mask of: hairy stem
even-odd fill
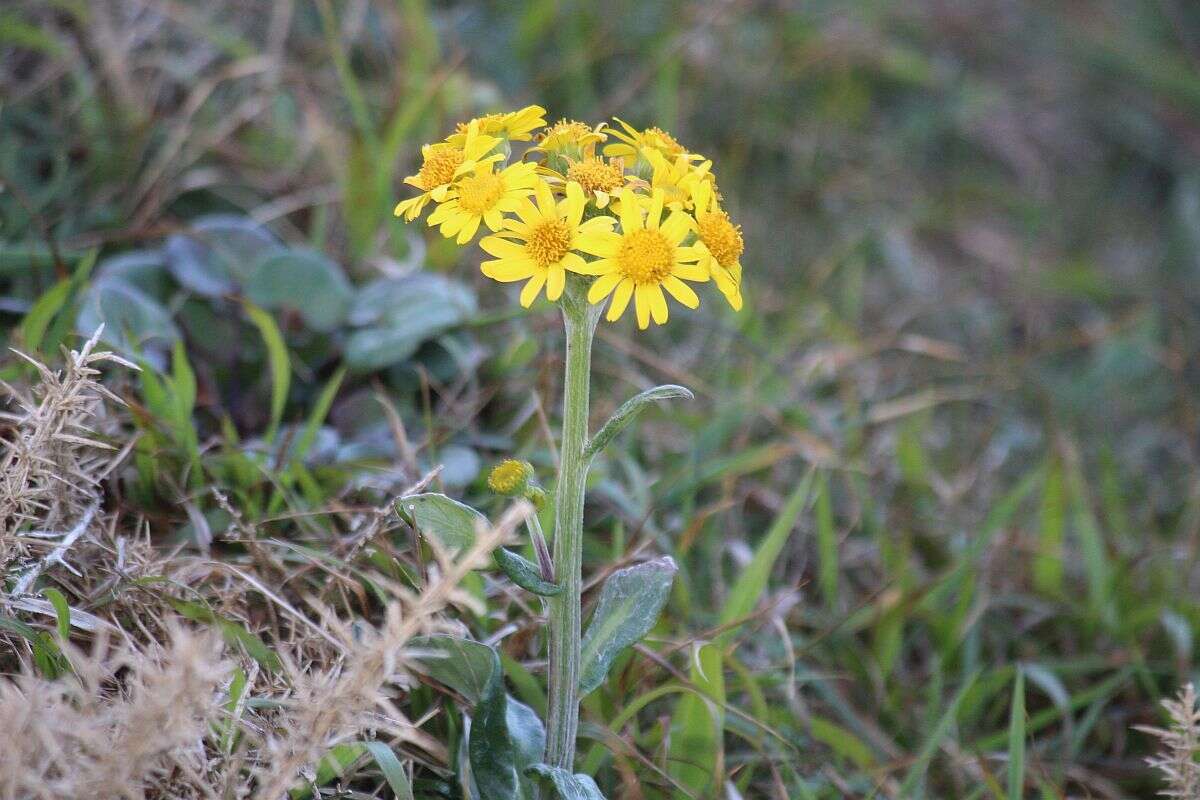
[[[581,600],[582,523],[587,462],[584,455],[588,433],[590,362],[591,344],[600,311],[586,302],[586,282],[571,276],[561,301],[566,336],[563,427],[560,449],[560,466],[556,490],[553,553],[556,579],[564,589],[560,594],[549,599],[549,704],[547,727],[546,764],[570,770],[573,766],[578,719],[578,690],[581,631]]]

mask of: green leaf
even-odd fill
[[[169,312],[159,302],[139,288],[117,277],[102,277],[93,282],[83,295],[75,325],[76,332],[83,336],[92,336],[102,323],[105,327],[103,340],[122,353],[136,357],[154,347],[166,347],[180,339],[180,334]]]
[[[808,502],[816,474],[815,470],[810,470],[787,500],[757,550],[753,558],[736,580],[722,611],[720,622],[722,626],[730,626],[751,614],[766,590],[771,572],[791,532],[800,513]],[[720,635],[717,641],[725,645],[737,630],[735,625]]]
[[[530,708],[508,696],[504,690],[500,659],[495,650],[481,643],[449,636],[416,637],[411,643],[413,662],[431,677],[453,688],[471,703],[473,716],[467,747],[471,774],[479,790],[480,800],[508,800],[526,795],[523,770],[542,755],[545,744],[545,732],[541,722]]]
[[[442,547],[450,551],[459,551],[468,549],[475,543],[477,527],[488,527],[488,519],[474,509],[439,493],[423,493],[402,497],[396,503],[398,511],[412,522],[421,533],[436,540]]]
[[[460,694],[473,706],[481,702],[487,694],[494,671],[499,668],[494,661],[495,653],[493,649],[479,642],[448,635],[437,635],[422,637],[414,637],[410,642],[411,656],[421,671]]]
[[[1025,706],[1024,671],[1022,667],[1017,666],[1011,704],[1008,749],[1008,800],[1022,800],[1024,796],[1025,768]]]
[[[828,746],[837,754],[850,760],[858,769],[869,770],[874,766],[875,761],[871,749],[850,731],[838,724],[822,717],[815,715],[809,720],[812,737]]]
[[[523,557],[504,548],[498,548],[493,554],[502,571],[518,586],[540,596],[555,596],[562,592],[562,586],[542,579],[540,567]]]
[[[818,583],[826,605],[832,608],[836,608],[839,572],[837,535],[833,520],[832,499],[828,476],[822,473],[816,498],[816,539],[818,555]]]
[[[271,421],[264,438],[269,442],[273,440],[278,430],[286,402],[290,383],[291,369],[289,357],[282,335],[272,316],[256,306],[246,302],[245,308],[252,321],[259,330],[267,349],[272,381],[271,410]]]
[[[979,676],[978,670],[969,676],[947,707],[945,711],[923,744],[914,762],[911,766],[899,790],[899,797],[915,797],[920,795],[917,791],[918,785],[923,779],[931,760],[943,741],[949,734],[963,702]]]
[[[412,789],[407,775],[401,763],[391,748],[381,741],[369,741],[360,743],[374,759],[397,800],[413,800]]]
[[[65,640],[70,639],[70,632],[71,610],[65,597],[57,588],[48,587],[43,590],[44,596],[48,599],[55,609],[57,620],[57,629],[61,638]]]
[[[1038,591],[1045,594],[1057,594],[1062,590],[1063,572],[1063,562],[1062,555],[1066,515],[1066,507],[1062,467],[1059,459],[1053,459],[1048,466],[1044,479],[1041,512],[1040,541],[1033,562],[1032,572],[1033,582]]]
[[[584,697],[602,684],[613,661],[622,650],[640,640],[653,626],[668,597],[677,568],[671,557],[664,557],[613,572],[606,580],[581,646],[580,678],[579,695]]]
[[[544,781],[549,782],[554,789],[559,800],[605,800],[596,783],[591,777],[585,774],[572,774],[566,770],[558,767],[552,767],[543,763],[538,763],[527,768],[526,773],[536,776]]]
[[[316,439],[318,432],[327,416],[346,373],[346,368],[342,367],[331,377],[322,390],[313,406],[302,432],[292,449],[291,457],[294,462],[301,463]]]
[[[315,250],[298,249],[269,252],[255,263],[245,283],[244,292],[247,298],[261,307],[270,309],[285,308],[296,310],[312,330],[327,332],[335,330],[345,319],[353,296],[353,291],[340,266],[323,254]]]
[[[585,449],[584,458],[591,458],[601,451],[651,403],[676,398],[694,399],[693,393],[685,387],[674,385],[661,385],[642,392],[625,402],[617,410],[592,438]]]
[[[64,277],[38,298],[21,322],[22,339],[24,348],[34,354],[39,352],[45,333],[52,319],[63,307],[69,298],[72,287],[72,280]]]
[[[682,695],[676,703],[673,716],[669,758],[670,774],[697,797],[712,797],[724,771],[723,733],[725,722],[724,708],[725,698],[722,648],[717,644],[711,643],[701,646],[692,661],[690,677],[698,692]]]
[[[350,309],[348,320],[351,325],[361,327],[348,338],[344,351],[347,364],[356,370],[374,370],[409,359],[421,344],[470,319],[477,312],[477,302],[471,290],[462,284],[439,275],[419,273],[399,279],[383,279],[361,287]]]

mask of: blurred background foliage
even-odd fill
[[[659,125],[714,161],[729,208],[745,229],[747,310],[735,316],[717,298],[644,336],[626,324],[603,327],[597,355],[596,417],[635,391],[665,380],[690,385],[698,401],[648,418],[598,465],[588,509],[590,568],[644,549],[672,554],[683,566],[666,618],[638,671],[619,671],[587,705],[585,764],[617,796],[711,795],[713,770],[745,797],[1006,797],[1014,675],[1026,676],[1022,780],[1032,797],[1151,797],[1157,786],[1140,761],[1151,744],[1130,725],[1160,722],[1155,702],[1195,672],[1200,536],[1200,8],[1181,0],[829,2],[443,2],[364,0],[14,0],[0,12],[0,338],[38,355],[105,322],[107,342],[149,367],[125,395],[143,432],[122,499],[171,540],[229,526],[207,484],[233,496],[248,519],[283,537],[320,537],[319,523],[285,519],[280,510],[379,500],[438,463],[444,490],[479,500],[481,468],[517,453],[553,475],[543,416],[557,414],[560,322],[546,305],[527,313],[476,273],[477,255],[390,216],[425,143],[472,114],[536,102],[558,116]],[[506,669],[526,701],[539,705],[528,671],[530,621],[505,605],[474,624],[479,635],[506,634]],[[723,737],[707,736],[707,709],[653,689],[675,682],[727,701]],[[758,552],[770,570],[761,587],[737,581]],[[628,751],[601,735],[613,723]]]

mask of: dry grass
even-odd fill
[[[1146,760],[1148,764],[1163,774],[1167,787],[1160,793],[1164,796],[1184,800],[1200,800],[1200,763],[1195,759],[1200,748],[1200,711],[1197,707],[1197,695],[1193,684],[1189,683],[1179,691],[1176,698],[1161,701],[1168,713],[1171,725],[1167,728],[1139,727],[1139,729],[1157,736],[1162,741],[1162,751],[1157,755]]]
[[[55,610],[38,592],[52,584],[70,599],[71,639],[53,638],[66,669],[54,679],[40,672],[32,643],[0,627],[0,696],[0,798],[254,798],[278,800],[315,775],[318,763],[339,743],[379,738],[432,764],[447,764],[447,749],[406,716],[404,648],[412,636],[451,629],[444,611],[456,605],[482,612],[478,600],[458,585],[512,534],[530,509],[517,504],[468,551],[454,558],[439,553],[420,592],[377,573],[371,578],[391,599],[367,618],[312,591],[320,582],[297,582],[225,497],[224,506],[235,515],[231,535],[254,543],[252,558],[239,564],[213,561],[189,547],[164,549],[150,521],[102,509],[116,463],[133,445],[123,419],[111,412],[121,401],[100,383],[97,365],[109,361],[134,366],[108,353],[94,351],[95,337],[78,351],[64,352],[65,366],[57,371],[26,357],[36,369],[37,383],[26,388],[4,386],[17,403],[10,436],[4,443],[0,489],[4,543],[12,565],[7,595],[0,595],[0,616],[27,620],[41,631],[51,628]],[[228,624],[261,634],[279,663],[268,669],[209,630],[184,627],[176,604],[200,599]],[[379,532],[389,509],[372,509],[370,531]],[[353,524],[348,546],[361,547]]]
[[[109,352],[93,350],[103,330],[98,331],[79,351],[64,351],[65,367],[56,371],[22,353],[15,352],[38,370],[39,381],[27,392],[0,381],[17,410],[0,414],[13,427],[10,437],[0,441],[0,565],[6,565],[12,556],[25,554],[26,548],[17,534],[22,528],[36,523],[47,535],[76,524],[98,500],[100,481],[111,471],[118,448],[103,439],[106,420],[105,401],[121,405],[122,401],[99,383],[99,365],[109,361],[137,370],[136,366]]]

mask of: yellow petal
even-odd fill
[[[623,188],[620,193],[620,206],[618,210],[622,231],[626,234],[643,227],[641,213],[635,196],[632,190],[628,188]]]
[[[487,277],[502,282],[511,282],[531,277],[537,270],[536,264],[531,259],[500,259],[498,260],[489,260],[481,262],[481,271]]]
[[[546,282],[547,276],[544,271],[539,271],[533,275],[523,288],[520,295],[520,302],[522,306],[526,308],[530,307]]]
[[[612,321],[618,320],[625,310],[634,291],[634,285],[632,281],[624,278],[617,286],[612,298],[606,317],[607,320]]]
[[[580,226],[586,204],[586,200],[582,188],[578,182],[571,181],[566,184],[566,215],[567,223],[573,228]]]
[[[588,254],[604,257],[611,257],[616,255],[620,248],[622,239],[620,235],[609,231],[590,231],[578,234],[573,240],[572,245],[575,249]]]
[[[646,219],[646,227],[652,229],[657,229],[659,228],[664,202],[664,195],[661,190],[655,189],[651,196]]]
[[[662,285],[675,299],[688,308],[697,308],[699,305],[699,298],[693,290],[678,278],[672,275],[663,280]]]
[[[481,217],[472,215],[465,220],[456,240],[458,244],[466,244],[474,237],[480,225]]]
[[[709,271],[703,266],[699,264],[682,264],[676,263],[672,269],[672,275],[687,280],[699,282],[704,282],[709,280]]]
[[[635,309],[638,327],[644,331],[648,326],[650,319],[650,313],[651,299],[649,295],[649,286],[645,285],[638,285],[635,290]]]
[[[599,277],[590,287],[588,293],[587,298],[590,303],[595,304],[601,301],[612,292],[614,288],[621,282],[622,276],[618,273],[614,272],[610,272]]]
[[[662,225],[660,230],[672,245],[679,245],[686,237],[692,226],[692,219],[690,215],[679,211],[674,211]]]
[[[538,211],[543,218],[553,218],[557,216],[556,206],[549,186],[543,181],[539,181],[536,188],[535,193]]]
[[[489,229],[493,231],[498,231],[502,229],[504,219],[502,213],[497,209],[493,208],[485,213],[483,218]]]
[[[565,286],[565,269],[560,265],[553,265],[548,268],[547,277],[547,299],[553,302],[558,300],[561,296]]]
[[[652,284],[647,287],[647,295],[650,301],[650,308],[654,321],[658,324],[666,324],[668,317],[668,307],[662,289],[659,285]]]
[[[498,236],[487,236],[480,241],[480,246],[485,252],[498,258],[526,258],[527,254],[524,246]]]

